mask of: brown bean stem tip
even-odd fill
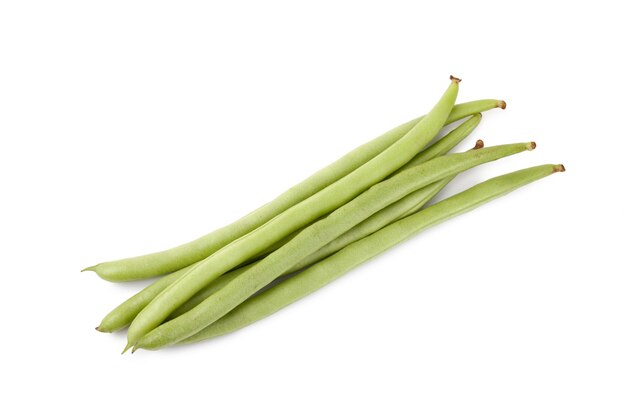
[[[553,172],[565,172],[566,170],[564,166],[565,165],[560,164],[553,166]]]
[[[530,141],[530,150],[534,150],[535,149],[537,145],[536,146],[536,142],[532,141],[531,143]]]
[[[462,80],[459,78],[455,77],[452,75],[450,75],[450,80],[453,82],[457,83],[457,84],[461,82]]]
[[[498,107],[504,110],[505,108],[506,110],[507,104],[504,100],[500,100],[498,103]]]
[[[476,150],[478,149],[482,149],[484,147],[484,143],[483,140],[479,139],[478,139],[475,144],[474,148],[472,148]]]

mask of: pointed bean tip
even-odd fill
[[[504,110],[505,108],[506,110],[507,104],[504,100],[500,100],[498,103],[498,107]]]
[[[474,150],[481,149],[484,147],[484,143],[483,140],[479,139],[478,139],[475,144],[474,148],[473,148]]]
[[[455,77],[452,75],[450,75],[450,80],[453,82],[458,84],[459,83],[462,81],[460,78]]]
[[[95,267],[97,266],[89,266],[91,267],[87,267],[81,270],[81,272],[90,271],[95,271]]]
[[[554,165],[553,170],[553,172],[565,172],[566,170],[563,164],[557,164],[559,165]]]
[[[124,354],[127,351],[132,347],[133,347],[133,351],[130,353],[134,352],[134,347],[129,341],[126,346],[122,352],[120,353]]]

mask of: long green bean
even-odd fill
[[[399,220],[371,235],[347,246],[338,252],[297,275],[244,302],[216,322],[179,343],[186,344],[208,339],[235,331],[266,317],[328,284],[345,273],[377,255],[430,227],[456,216],[462,214],[518,188],[557,172],[565,171],[562,165],[541,165],[493,178],[448,198],[404,219]]]
[[[402,138],[378,155],[344,177],[303,201],[289,208],[256,230],[224,247],[195,266],[180,279],[164,290],[142,310],[131,324],[128,331],[128,344],[133,345],[142,337],[162,323],[172,312],[213,280],[259,253],[264,249],[295,231],[348,202],[374,184],[380,181],[412,159],[420,150],[434,138],[446,121],[454,105],[458,91],[458,79],[451,77],[451,83],[439,101],[427,115],[419,122]],[[249,273],[264,262],[263,261],[222,289],[219,294],[231,287],[243,276]],[[241,296],[229,298],[223,305],[228,305]],[[292,241],[301,236],[301,232]],[[277,253],[288,244],[273,253]],[[281,273],[292,265],[288,265]],[[442,178],[435,178],[431,182]]]
[[[135,343],[135,348],[157,349],[179,341],[199,331],[217,320],[301,260],[380,210],[406,195],[427,185],[477,165],[527,150],[534,149],[535,143],[522,143],[485,148],[467,153],[442,156],[407,170],[385,181],[378,183],[362,194],[337,209],[327,217],[306,228],[283,246],[265,258],[190,311],[152,330]],[[177,285],[184,282],[185,277],[164,291],[138,315],[129,330],[133,328],[136,322],[152,304]],[[161,304],[159,308],[167,308],[167,304]]]
[[[289,208],[304,200],[345,176],[372,159],[404,136],[424,117],[422,116],[399,126],[373,140],[358,147],[280,195],[273,200],[236,221],[195,240],[170,249],[141,256],[101,263],[84,269],[83,271],[95,271],[101,278],[115,282],[137,280],[167,274],[202,260],[226,245],[254,230]],[[456,105],[449,114],[446,124],[452,123],[471,115],[497,108],[505,109],[506,103],[500,100],[486,99]]]
[[[105,317],[96,329],[102,332],[112,332],[127,327],[145,306],[161,292],[184,274],[179,271],[186,271],[191,267],[187,267],[182,270],[176,271],[161,278],[115,308]],[[476,114],[469,118],[436,142],[419,153],[400,170],[404,169],[408,166],[414,166],[417,159],[423,162],[446,153],[468,136],[478,125],[481,119],[481,114]],[[215,287],[221,287],[237,274],[228,273],[195,295],[176,311],[171,316],[177,316],[189,310],[214,292]],[[339,248],[348,243],[364,236],[365,229],[372,230],[366,226],[373,223],[366,221],[366,225],[360,226],[361,230],[348,232],[349,236],[337,238],[343,243],[337,244],[330,244],[320,250],[325,252],[325,256],[313,256],[309,257],[316,260],[321,259],[333,252],[327,252],[334,248]],[[293,234],[267,248],[249,263],[261,259],[281,246],[299,232],[294,232]],[[396,212],[402,204],[405,207],[414,206],[419,203],[420,194],[417,190],[414,197],[408,196],[394,204]],[[378,227],[374,231],[397,218],[389,216],[394,207],[387,207],[386,214],[376,214]],[[440,180],[439,189],[443,188],[447,180]],[[312,264],[300,262],[297,269]],[[385,219],[384,224],[380,222],[382,215]],[[420,202],[425,205],[426,200]],[[421,156],[425,152],[427,156]],[[438,187],[433,185],[433,189]]]

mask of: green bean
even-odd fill
[[[103,279],[116,282],[136,280],[167,274],[202,260],[226,245],[256,229],[282,212],[313,195],[348,174],[375,157],[400,139],[414,127],[424,117],[419,117],[393,129],[373,140],[360,146],[280,195],[270,202],[232,223],[195,240],[167,250],[136,257],[101,263],[84,269],[83,271],[94,271]],[[468,116],[498,107],[503,109],[507,106],[504,101],[488,99],[459,104],[454,107],[447,118],[446,124],[452,123]]]
[[[378,229],[403,215],[408,215],[411,208],[417,209],[429,200],[453,178],[449,178],[428,186],[429,190],[423,193],[417,191],[372,216],[372,220],[367,220],[329,244],[299,263],[288,272],[293,272],[311,264],[333,253],[344,246]],[[140,311],[163,290],[182,275],[177,271],[162,278],[115,308],[104,318],[97,330],[105,332],[112,332],[128,326]],[[418,157],[422,161],[430,160],[447,152],[471,133],[479,123],[482,115],[478,114],[471,117],[435,143],[422,151],[400,170],[405,169],[408,165],[415,166],[414,162]],[[227,273],[213,283],[211,283],[171,314],[170,318],[176,317],[190,310],[227,283],[238,274]],[[298,231],[263,251],[259,256],[252,259],[250,263],[261,259],[281,246],[296,235]],[[419,157],[423,153],[427,153],[427,157]],[[162,279],[167,282],[159,283]]]
[[[410,193],[436,181],[483,163],[534,148],[534,143],[521,143],[486,148],[467,153],[442,156],[407,170],[387,180],[377,184],[337,209],[327,217],[306,228],[283,246],[265,258],[190,311],[154,329],[137,341],[134,348],[158,349],[188,337],[214,322],[301,260],[380,210]],[[183,283],[192,271],[188,275],[164,291],[140,313],[130,327],[129,332],[141,316],[158,300],[175,286]]]
[[[180,279],[162,292],[140,312],[130,325],[128,332],[128,344],[133,345],[142,337],[162,323],[173,311],[216,278],[259,253],[264,249],[295,231],[348,202],[374,184],[380,181],[406,163],[434,138],[446,121],[454,104],[458,91],[458,79],[451,77],[451,83],[433,109],[402,138],[378,155],[355,170],[307,199],[286,210],[256,230],[224,247],[195,266]],[[220,293],[233,285],[238,279],[221,289]],[[255,267],[241,275],[247,275]]]
[[[554,173],[564,171],[563,165],[543,165],[518,171],[491,179],[446,199],[404,219],[399,220],[371,235],[347,246],[338,252],[297,275],[244,302],[219,320],[192,336],[179,343],[186,344],[212,338],[238,330],[270,315],[326,285],[347,272],[379,254],[428,228],[458,215],[464,213],[516,189]]]

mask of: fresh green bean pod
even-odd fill
[[[333,253],[344,246],[369,234],[408,213],[410,209],[418,209],[429,200],[453,178],[448,178],[426,187],[430,190],[423,192],[417,191],[379,212],[374,215],[372,220],[367,220],[329,244],[299,263],[288,272],[293,272],[311,264]],[[182,276],[179,270],[161,278],[112,310],[103,320],[97,330],[104,332],[112,332],[127,327],[147,304],[169,285]],[[468,136],[478,125],[482,116],[478,114],[473,116],[458,126],[434,144],[426,148],[410,161],[403,169],[408,165],[414,166],[413,162],[423,153],[428,152],[427,156],[419,159],[423,162],[446,153]],[[193,297],[171,314],[170,318],[176,317],[190,310],[238,275],[230,271],[197,293]],[[263,251],[256,259],[251,260],[250,263],[261,259],[281,246],[296,235],[298,231]]]
[[[347,246],[338,252],[306,270],[258,295],[247,300],[219,320],[180,343],[185,344],[201,341],[232,332],[247,326],[272,314],[328,284],[345,273],[392,247],[430,227],[475,208],[525,185],[554,173],[564,171],[563,165],[541,165],[493,178],[435,204],[415,214],[395,222],[373,234]]]
[[[369,161],[399,140],[414,127],[425,116],[423,116],[396,127],[375,139],[360,146],[283,193],[270,202],[232,223],[195,240],[167,250],[135,257],[101,263],[84,269],[83,271],[94,271],[102,278],[109,281],[118,282],[137,280],[166,274],[186,267],[204,259],[221,248],[261,226],[276,216],[342,178]],[[495,108],[506,108],[506,103],[500,100],[486,99],[456,105],[447,117],[446,124],[452,123],[474,114],[480,113]]]
[[[443,126],[453,108],[458,92],[458,79],[451,77],[451,83],[433,109],[402,138],[375,157],[344,177],[303,201],[289,208],[262,226],[239,239],[224,247],[195,266],[176,282],[169,286],[147,305],[132,322],[128,331],[128,344],[132,345],[160,324],[175,310],[213,280],[258,254],[264,249],[333,210],[345,204],[408,162],[427,144],[432,140]],[[221,289],[220,293],[233,285],[238,279]],[[228,300],[227,304],[234,301],[235,297]],[[281,273],[293,265],[288,265]],[[442,178],[435,178],[432,182]]]
[[[534,149],[535,144],[531,142],[490,147],[466,153],[441,156],[400,173],[385,181],[380,182],[336,210],[325,218],[306,228],[283,246],[256,264],[192,310],[154,329],[134,343],[135,348],[157,349],[175,343],[188,337],[214,322],[261,289],[301,260],[380,210],[410,193],[442,179],[483,163],[524,151]],[[142,311],[131,325],[129,332],[141,316],[158,300],[171,289],[185,281],[184,276],[181,280],[169,287]],[[162,304],[158,307],[168,309],[167,305]]]

